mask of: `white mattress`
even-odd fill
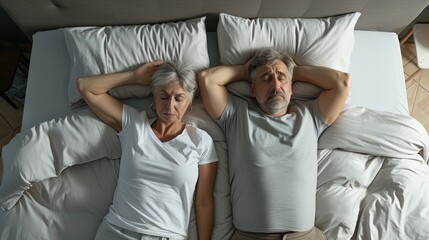
[[[400,113],[408,115],[408,109],[405,84],[399,43],[396,33],[367,31],[359,31],[355,30],[355,45],[351,60],[351,67],[350,71],[353,77],[351,103],[377,110]],[[78,109],[73,110],[69,107],[67,93],[67,82],[69,77],[70,63],[64,36],[60,30],[37,32],[33,37],[33,45],[31,57],[25,104],[24,108],[22,128],[29,128],[38,123],[63,116]],[[217,65],[219,61],[216,33],[208,33],[208,42],[211,65]]]

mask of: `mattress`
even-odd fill
[[[402,69],[402,63],[399,43],[396,33],[386,32],[364,31],[355,30],[355,44],[351,59],[351,72],[353,80],[350,103],[376,110],[399,113],[408,115],[408,109],[404,76]],[[68,102],[67,93],[67,87],[70,71],[70,62],[65,39],[61,30],[52,30],[35,33],[33,37],[33,49],[31,55],[30,65],[23,118],[22,128],[29,128],[38,123],[55,118],[62,117],[69,113],[81,110],[80,108],[71,109]],[[219,65],[219,53],[217,47],[217,36],[215,32],[207,32],[210,66]]]

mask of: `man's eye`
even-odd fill
[[[270,75],[266,75],[263,77],[263,81],[266,82],[270,81],[271,77]]]

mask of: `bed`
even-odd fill
[[[346,43],[349,52],[341,62],[340,55],[325,56],[328,65],[336,61],[336,68],[350,72],[354,78],[349,100],[339,118],[321,137],[319,145],[319,166],[316,201],[316,226],[323,230],[329,239],[429,239],[429,169],[427,164],[429,151],[429,140],[426,130],[409,115],[398,35],[404,23],[386,27],[384,31],[369,31],[380,24],[370,17],[362,16],[355,27],[355,22],[347,28],[349,42],[339,39],[340,43]],[[83,105],[70,105],[70,77],[76,65],[69,51],[70,46],[63,28],[36,32],[31,25],[27,31],[34,34],[23,120],[22,131],[3,150],[3,170],[0,188],[0,239],[92,239],[111,202],[119,169],[120,150],[114,132],[102,123]],[[234,231],[231,209],[226,142],[219,128],[209,117],[197,97],[187,120],[206,130],[213,138],[220,159],[215,191],[216,212],[213,239],[229,239]],[[245,45],[234,41],[245,35],[242,25],[233,25],[244,21],[253,27],[262,24],[271,24],[270,19],[258,24],[254,20],[225,14],[220,16],[217,32],[204,29],[201,44],[206,44],[207,61],[197,68],[242,62],[248,55],[227,54],[242,50]],[[138,108],[149,109],[150,95],[138,98],[126,98],[125,102]],[[188,239],[196,239],[195,215],[192,211]],[[230,93],[248,97],[240,84],[229,88]],[[330,26],[339,26],[334,17],[327,20]],[[303,63],[310,63],[314,57],[299,59]],[[304,100],[296,95],[295,101]],[[307,93],[308,89],[295,91]],[[14,4],[10,3],[10,9],[14,9]],[[354,14],[351,19],[358,20]]]

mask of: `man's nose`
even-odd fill
[[[275,89],[279,89],[281,86],[281,82],[276,75],[273,82],[273,86]]]

